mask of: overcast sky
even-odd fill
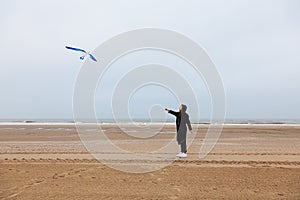
[[[300,91],[300,1],[294,0],[282,0],[216,1],[151,0],[103,1],[40,1],[36,0],[18,1],[3,1],[0,8],[0,93],[0,119],[71,119],[73,115],[72,106],[72,97],[74,84],[82,63],[77,53],[65,50],[64,45],[73,45],[90,50],[94,50],[103,42],[120,33],[134,29],[148,27],[168,29],[180,32],[197,42],[203,47],[214,62],[223,80],[227,99],[227,119],[300,119]],[[178,104],[173,97],[166,95],[162,88],[149,87],[132,98],[139,99],[132,108],[133,117],[147,117],[145,110],[158,99],[163,97],[164,101],[158,103],[176,109]],[[199,94],[203,118],[208,118],[210,114],[208,93]],[[102,110],[101,96],[107,95],[103,91],[108,91],[108,87],[100,93],[96,93],[97,109]],[[101,118],[111,117],[111,110],[107,109],[97,114]],[[134,58],[129,56],[122,65],[133,63]],[[149,100],[149,93],[154,97],[149,101],[143,101],[143,97]],[[113,80],[116,74],[112,74],[106,78]],[[154,56],[155,53],[147,52]]]

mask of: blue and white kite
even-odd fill
[[[66,46],[65,47],[65,48],[76,51],[83,52],[84,54],[79,58],[82,60],[84,60],[85,57],[88,56],[94,61],[97,62],[97,60],[91,53],[90,55],[90,51],[88,52],[85,51],[85,50],[77,48]]]

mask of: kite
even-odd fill
[[[97,62],[97,60],[91,53],[90,55],[90,51],[88,52],[85,51],[85,50],[78,48],[71,47],[67,46],[64,47],[70,50],[78,51],[79,52],[83,52],[84,54],[79,58],[82,60],[84,60],[85,57],[88,56],[94,61]]]

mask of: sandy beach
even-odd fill
[[[194,141],[188,148],[188,158],[175,160],[172,164],[156,171],[145,173],[127,173],[108,167],[89,154],[80,140],[74,125],[0,125],[0,199],[7,199],[300,199],[300,126],[270,125],[226,125],[217,144],[207,157],[199,160],[199,150],[208,126],[200,125]],[[147,145],[131,142],[132,138],[124,133],[116,125],[107,125],[103,127],[110,139],[123,148],[133,151],[142,151]],[[154,138],[156,146],[163,145],[167,141],[174,138],[175,128],[172,124],[162,129]],[[168,152],[175,157],[178,152]]]

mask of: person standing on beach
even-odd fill
[[[177,139],[177,141],[181,148],[181,151],[178,155],[177,153],[177,157],[184,158],[188,157],[187,156],[186,136],[187,132],[187,126],[190,131],[192,131],[192,128],[190,123],[189,116],[186,112],[187,108],[187,106],[183,104],[181,104],[178,112],[173,111],[166,108],[165,109],[167,112],[175,116],[176,118]]]

